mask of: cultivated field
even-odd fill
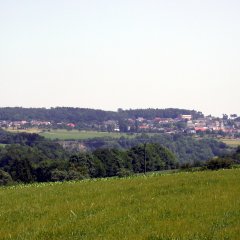
[[[231,147],[235,147],[240,146],[240,139],[229,139],[225,138],[227,139],[221,139],[219,140],[225,143]]]
[[[0,239],[22,239],[26,240],[45,239],[65,239],[111,239],[186,240],[208,240],[239,239],[240,233],[240,169],[210,172],[178,173],[173,174],[141,176],[119,179],[104,179],[75,182],[39,184],[12,187],[0,188]]]
[[[58,129],[59,130],[51,130],[49,133],[48,131],[40,133],[40,135],[50,139],[54,139],[67,140],[71,139],[72,140],[80,140],[94,138],[101,137],[105,137],[120,138],[121,136],[128,137],[133,137],[136,135],[131,135],[122,133],[112,132],[103,132],[91,131],[87,131],[69,130],[71,131],[66,130],[62,130]]]
[[[18,133],[24,132],[31,133],[38,133],[42,132],[42,130],[37,128],[33,128],[23,129],[19,129],[5,128],[7,129],[3,129],[9,132]]]
[[[36,128],[22,129],[14,130],[16,129],[7,128],[9,129],[5,129],[6,131],[16,133],[26,132],[27,133],[36,133],[49,139],[70,140],[81,140],[95,138],[99,137],[104,137],[119,138],[122,136],[129,138],[132,138],[138,134],[130,134],[114,132],[108,132],[88,131],[71,130],[61,129],[51,129],[50,131]]]

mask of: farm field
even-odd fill
[[[34,184],[0,188],[0,240],[21,239],[27,240],[44,239],[109,239],[188,240],[204,240],[239,239],[240,231],[240,169],[227,170],[168,174],[161,175],[156,174],[118,179],[116,178],[88,180],[75,182]]]
[[[225,143],[231,147],[235,147],[240,146],[240,139],[227,139],[227,138],[219,140]]]
[[[19,129],[5,128],[7,129],[3,129],[9,132],[18,133],[24,132],[29,133],[38,133],[42,132],[42,130],[37,128],[33,128],[23,129]]]
[[[91,131],[87,131],[69,130],[71,131],[66,130],[62,130],[58,129],[59,130],[52,130],[49,132],[44,132],[40,133],[40,135],[50,139],[70,140],[80,140],[94,138],[101,137],[105,137],[120,138],[121,136],[128,137],[133,137],[136,135],[131,135],[122,133],[112,132],[103,132]]]
[[[27,132],[25,133],[36,133],[49,139],[72,140],[80,140],[92,138],[102,137],[106,137],[119,138],[122,136],[130,138],[132,138],[138,134],[130,134],[114,132],[108,132],[88,131],[71,130],[61,129],[52,129],[49,131],[42,129],[35,128],[23,129],[14,130],[14,129],[9,128],[4,130],[15,133]]]

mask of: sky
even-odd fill
[[[236,0],[123,0],[40,0],[0,0],[0,107],[14,106],[31,107],[53,107],[58,106],[81,107],[109,110],[143,108],[178,108],[193,109],[217,116],[234,113],[240,114],[240,1]]]

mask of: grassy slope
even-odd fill
[[[185,239],[217,239],[239,239],[240,231],[240,169],[210,172],[182,173],[162,176],[154,175],[146,177],[142,176],[124,179],[107,179],[58,184],[59,183],[21,186],[10,188],[0,188],[0,239],[45,239],[150,239]]]

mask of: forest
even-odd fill
[[[21,182],[28,183],[36,181],[39,182],[53,181],[74,180],[94,177],[95,178],[101,177],[126,176],[132,173],[140,173],[145,171],[144,159],[146,162],[146,171],[157,171],[165,169],[173,169],[178,167],[176,158],[172,152],[166,148],[158,144],[138,145],[127,150],[123,150],[106,148],[100,148],[91,152],[80,152],[73,154],[67,152],[57,143],[43,140],[42,137],[37,137],[36,134],[27,134],[18,138],[22,143],[10,144],[0,148],[0,184],[8,184],[12,182]]]
[[[171,108],[165,109],[151,109],[153,108],[145,109],[133,109],[128,110],[118,109],[118,111],[109,111],[99,110],[84,108],[62,107],[50,108],[33,108],[11,107],[6,107],[4,108],[0,108],[0,120],[20,121],[24,120],[28,121],[34,119],[45,121],[64,122],[72,122],[76,123],[81,122],[100,122],[108,120],[117,120],[131,118],[135,118],[142,117],[148,119],[152,119],[156,117],[169,118],[177,118],[181,114],[191,114],[195,118],[203,116],[201,112],[190,110]]]
[[[127,176],[135,173],[139,173],[174,169],[178,168],[187,163],[193,166],[203,166],[206,161],[217,156],[229,156],[229,150],[226,144],[212,140],[205,139],[201,140],[195,140],[189,137],[177,135],[173,136],[158,135],[150,137],[146,135],[138,136],[132,139],[127,139],[123,138],[117,139],[90,139],[82,142],[88,147],[85,151],[70,150],[63,148],[61,144],[55,141],[49,140],[37,134],[23,133],[10,133],[0,129],[0,184],[2,185],[19,182],[27,183],[36,181],[39,182],[73,180],[91,178],[119,176]]]
[[[146,134],[142,134],[132,138],[122,137],[118,139],[109,137],[95,138],[79,141],[85,145],[89,150],[94,150],[100,148],[110,148],[127,149],[135,146],[140,144],[149,143],[157,143],[171,150],[175,155],[177,159],[180,163],[188,162],[195,163],[200,161],[205,161],[215,156],[219,156],[227,154],[230,150],[226,144],[211,138],[194,139],[193,137],[185,134],[175,134],[171,135],[167,134],[156,134],[152,135]]]

